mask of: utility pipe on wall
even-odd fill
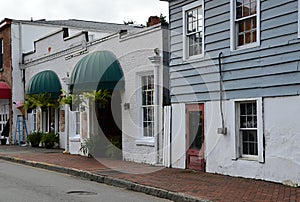
[[[224,114],[223,109],[223,102],[224,96],[223,81],[222,66],[221,59],[223,55],[223,54],[224,53],[220,52],[218,57],[219,67],[219,76],[220,92],[220,106],[221,120],[222,124],[221,128],[218,128],[218,133],[221,134],[226,135],[227,133],[227,128],[225,128]]]

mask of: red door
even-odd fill
[[[195,104],[191,105],[187,105],[186,108],[186,125],[187,147],[187,151],[186,155],[187,161],[187,169],[198,170],[205,171],[205,167],[204,146],[204,104]]]

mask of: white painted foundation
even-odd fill
[[[224,105],[225,107],[225,124],[228,129],[228,135],[221,135],[217,134],[217,128],[221,127],[221,123],[219,109],[219,102],[209,102],[205,103],[205,115],[206,119],[205,123],[206,149],[205,153],[206,157],[207,172],[224,174],[234,176],[238,176],[278,182],[292,181],[291,182],[300,185],[300,126],[299,122],[300,112],[300,96],[294,97],[289,97],[267,98],[263,99],[263,132],[265,139],[265,161],[262,163],[255,161],[246,160],[242,159],[232,160],[232,154],[235,147],[231,140],[233,135],[235,135],[235,131],[233,122],[234,118],[232,101],[226,101]]]

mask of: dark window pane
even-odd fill
[[[257,128],[257,116],[253,116],[253,128]]]
[[[246,19],[248,20],[245,20],[245,31],[247,31],[251,30],[252,26],[252,21],[254,20],[250,19]]]
[[[193,31],[193,23],[188,23],[188,29],[187,33],[192,33]]]
[[[240,119],[240,128],[246,128],[247,126],[247,120],[246,116],[241,116]]]
[[[252,18],[252,29],[256,29],[257,28],[256,17]]]
[[[251,2],[251,15],[256,14],[257,9],[257,5],[256,1],[257,0]]]
[[[245,31],[245,27],[244,23],[246,23],[244,21],[240,21],[238,24],[238,28],[239,32],[240,33]]]
[[[256,42],[257,40],[257,34],[255,30],[254,32],[253,30],[252,35],[253,42]]]
[[[245,104],[240,104],[240,114],[242,115],[246,115],[246,113]]]
[[[248,142],[249,141],[249,137],[247,131],[243,131],[243,142]]]
[[[249,148],[248,145],[249,147],[248,143],[244,142],[243,143],[243,154],[247,154],[245,155],[249,154]]]
[[[243,154],[246,155],[258,155],[257,150],[258,152],[257,145],[257,132],[255,131],[242,131],[242,140]]]
[[[247,109],[247,115],[252,115],[252,103],[247,103],[246,107]]]
[[[246,17],[250,15],[250,4],[244,4],[243,9],[243,17]]]
[[[251,43],[251,33],[249,32],[248,31],[245,35],[245,44],[247,44]]]
[[[200,150],[202,146],[202,112],[196,111],[191,111],[193,112],[189,112],[189,140],[190,148],[193,149],[198,149]]]
[[[242,8],[240,5],[238,8],[237,6],[236,13],[236,17],[237,19],[242,18]]]
[[[257,108],[256,103],[254,103],[252,104],[253,110],[253,114],[257,114]]]
[[[248,116],[247,119],[247,128],[253,128],[253,124],[252,120],[253,120],[251,116]]]
[[[244,35],[239,35],[239,39],[238,44],[239,46],[244,45]]]

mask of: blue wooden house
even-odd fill
[[[208,172],[287,183],[293,185],[300,184],[300,32],[300,0],[220,0],[216,1],[208,0],[169,0],[170,20],[170,76],[172,111],[172,142],[171,157],[172,167],[201,170]]]

